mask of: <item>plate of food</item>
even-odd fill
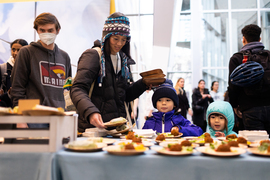
[[[183,141],[174,142],[164,141],[159,143],[159,145],[166,148],[166,147],[176,144],[182,144],[180,145],[188,147],[191,146],[193,148],[195,148],[199,146],[198,144],[191,143],[190,141],[186,140],[181,140]]]
[[[261,151],[257,148],[259,147],[255,148],[248,148],[248,152],[249,152],[255,155],[266,156],[270,156],[270,151],[264,150],[266,151]]]
[[[59,108],[52,107],[40,105],[37,105],[35,106],[31,109],[30,110],[26,110],[22,111],[23,116],[24,115],[37,116],[42,116],[57,115],[64,116],[66,115],[63,108],[59,107]]]
[[[230,147],[231,146],[224,144],[220,144],[217,149],[213,149],[211,146],[205,147],[207,146],[201,147],[195,149],[202,153],[208,155],[214,156],[227,157],[238,156],[246,152],[246,150],[242,148]]]
[[[130,143],[136,144],[135,143],[138,145],[142,144],[146,147],[149,147],[154,145],[154,143],[148,141],[141,138],[135,138],[132,140],[126,140],[117,142],[116,145],[126,145]]]
[[[217,141],[218,140],[215,140],[209,136],[200,136],[200,137],[196,139],[190,140],[190,142],[198,144],[201,146],[202,146],[208,143],[213,143]]]
[[[114,127],[119,126],[126,123],[127,121],[125,118],[121,117],[113,119],[108,122],[107,122],[103,124],[107,127]]]
[[[107,144],[105,143],[98,143],[91,141],[86,140],[82,140],[80,141],[73,141],[69,143],[64,145],[64,148],[65,146],[66,150],[79,152],[93,152],[103,150],[101,149],[107,146]]]
[[[257,155],[266,156],[270,156],[270,141],[268,140],[264,140],[262,141],[261,141],[259,146],[258,147],[250,148],[247,150],[253,154]]]
[[[173,138],[179,138],[184,134],[182,133],[177,134],[179,135],[174,135],[170,133],[163,133],[166,139]]]
[[[121,125],[116,127],[116,129],[110,130],[107,131],[107,134],[111,135],[115,134],[124,133],[130,130],[132,128],[129,126],[127,126],[124,124]]]
[[[193,152],[194,151],[192,146],[183,146],[180,144],[174,144],[170,145],[170,144],[166,147],[161,147],[155,146],[151,147],[151,149],[159,153],[160,154],[174,156],[178,156],[191,155]]]
[[[99,137],[91,137],[87,139],[87,141],[91,141],[97,143],[104,143],[110,145],[108,144],[112,144],[116,142],[116,140],[114,139]]]
[[[144,147],[143,144],[138,144],[140,145],[133,143],[135,144],[129,143],[125,145],[119,145],[109,146],[102,149],[105,151],[106,151],[111,154],[116,155],[126,156],[131,155],[137,155],[142,154],[146,151],[150,149],[148,147]]]

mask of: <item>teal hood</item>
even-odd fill
[[[236,134],[236,135],[238,134],[233,131],[232,130],[234,126],[235,119],[234,118],[234,114],[232,106],[228,102],[224,101],[215,101],[208,106],[206,114],[207,124],[208,128],[209,128],[208,132],[210,133],[211,137],[215,137],[215,132],[209,124],[209,116],[214,113],[217,113],[222,115],[225,116],[228,123],[227,124],[228,128],[228,132],[227,133],[226,128],[223,132],[225,135],[226,136],[230,134]]]

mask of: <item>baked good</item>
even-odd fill
[[[142,139],[138,137],[134,137],[132,140],[132,142],[138,143],[142,143]]]
[[[134,133],[136,132],[129,131],[126,137],[126,139],[132,140],[135,136]]]
[[[247,144],[247,140],[243,137],[238,137],[237,140],[238,143],[241,144],[245,144],[246,145]]]
[[[124,149],[127,150],[135,150],[134,146],[132,146],[134,145],[130,143],[130,144],[125,145]]]
[[[177,127],[173,127],[171,130],[171,134],[175,136],[178,136],[179,134],[179,128]]]
[[[156,140],[161,141],[165,140],[165,138],[164,134],[161,134],[157,136],[156,139]]]
[[[181,142],[181,145],[184,146],[192,146],[192,143],[190,141],[186,140],[185,140]]]
[[[173,144],[175,145],[171,145],[169,148],[170,151],[182,151],[182,147],[181,144]]]
[[[211,137],[211,135],[209,133],[205,132],[204,135],[206,137]]]
[[[213,139],[210,137],[206,137],[204,138],[205,142],[206,143],[213,143]]]
[[[221,146],[220,144],[216,150],[218,152],[231,152],[230,147],[230,146],[226,144],[222,144]]]
[[[227,141],[229,139],[236,139],[238,137],[234,134],[229,134],[231,135],[227,135],[226,137]]]
[[[228,144],[230,147],[239,147],[239,143],[236,141],[229,141]]]

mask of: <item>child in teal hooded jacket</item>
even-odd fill
[[[235,120],[234,119],[234,114],[232,106],[231,107],[230,103],[223,101],[217,101],[212,103],[208,106],[206,114],[207,124],[209,130],[206,132],[209,132],[212,138],[213,137],[224,137],[231,134],[238,134],[231,130],[233,129]]]

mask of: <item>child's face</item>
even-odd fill
[[[163,112],[165,113],[173,110],[174,106],[174,102],[169,98],[163,97],[165,98],[160,98],[157,102],[156,106],[159,112]]]
[[[221,131],[225,129],[225,121],[226,121],[224,116],[220,115],[210,115],[210,124],[212,128],[216,131]]]

